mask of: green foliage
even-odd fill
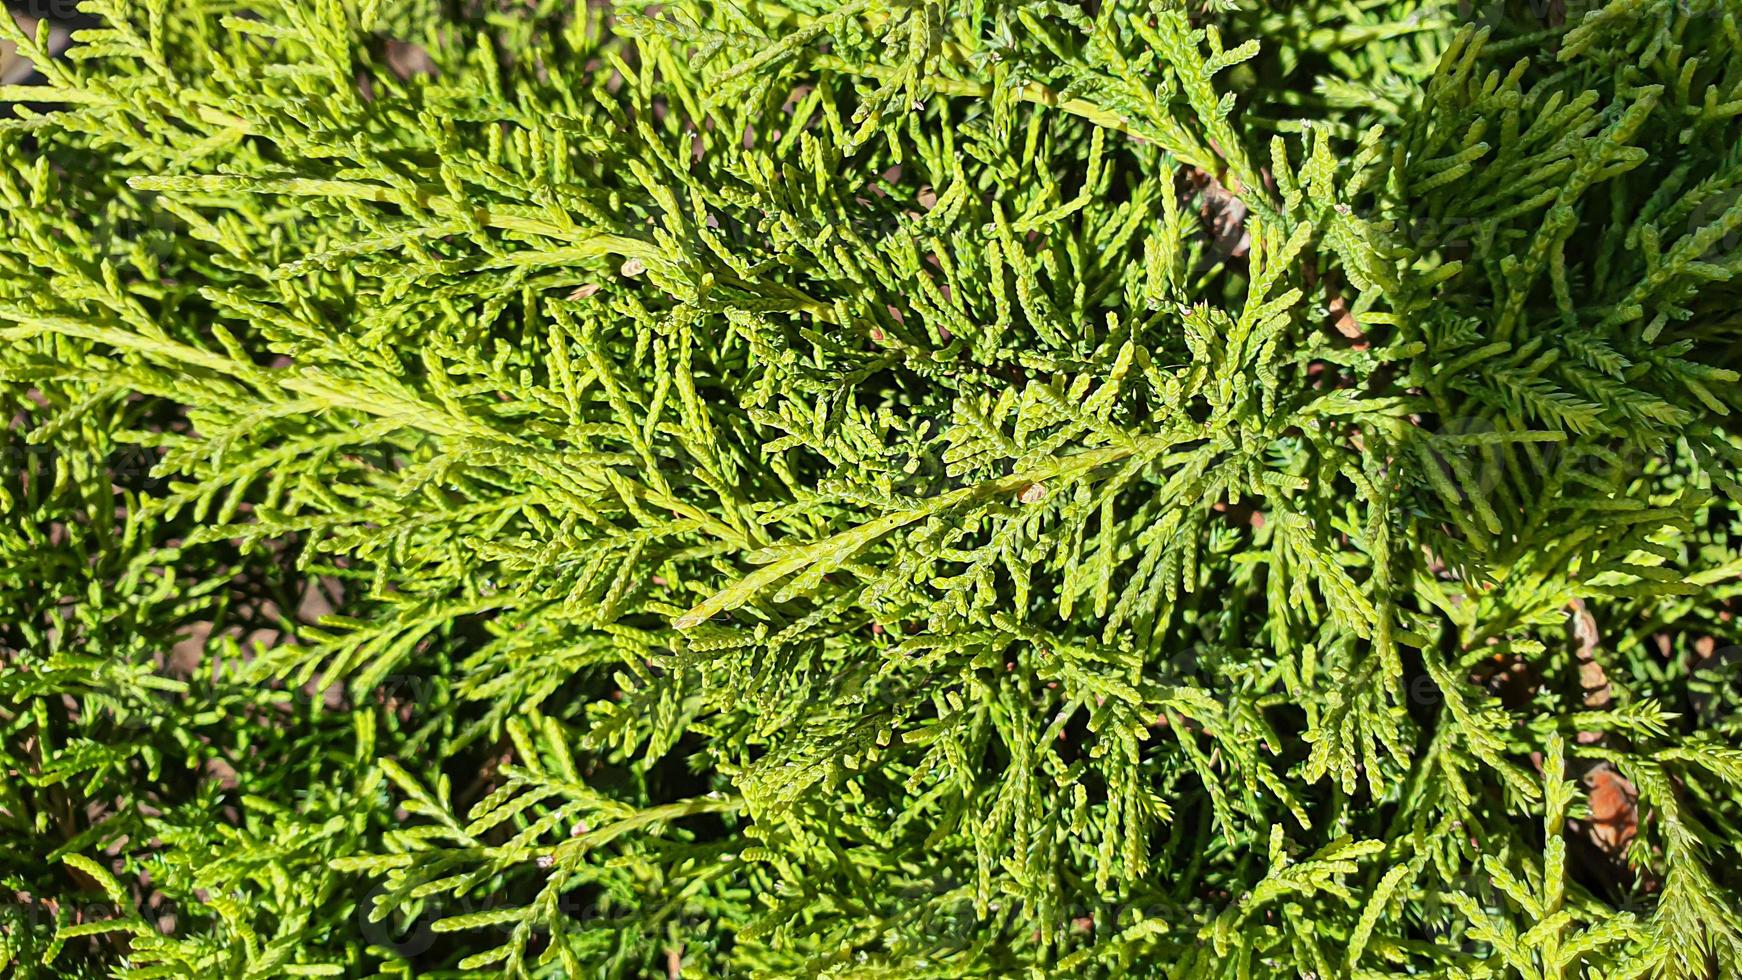
[[[577,3],[407,0],[85,0],[96,21],[58,58],[0,18],[39,78],[0,90],[0,391],[8,418],[0,501],[0,966],[21,976],[1708,977],[1742,973],[1742,624],[1742,387],[1742,10],[1731,0],[1522,3],[1114,0]]]

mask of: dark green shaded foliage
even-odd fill
[[[1461,4],[1411,2],[615,3],[86,0],[94,27],[57,59],[5,28],[41,73],[0,128],[0,385],[8,417],[0,498],[0,959],[23,976],[1334,976],[1707,977],[1742,971],[1742,718],[1738,342],[1742,337],[1742,9],[1729,0]]]

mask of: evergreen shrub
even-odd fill
[[[94,0],[0,24],[12,47],[0,132],[0,477],[0,971],[23,977],[1734,977],[1742,974],[1742,425],[1742,6],[1734,0],[621,0]]]

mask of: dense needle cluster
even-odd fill
[[[553,0],[88,0],[67,52],[0,21],[35,78],[0,90],[0,396],[0,968],[21,976],[1686,977],[1742,972],[1742,425],[1742,9],[1732,0],[1289,0],[621,0],[604,7]]]

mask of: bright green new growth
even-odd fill
[[[0,19],[41,73],[0,128],[0,383],[8,412],[0,532],[0,965],[24,976],[1508,977],[1708,977],[1742,972],[1742,623],[1742,428],[1742,34],[1735,0],[1464,4],[1413,0],[615,3],[286,0],[85,0],[100,22],[58,58]],[[395,70],[399,41],[428,51],[430,72]]]

